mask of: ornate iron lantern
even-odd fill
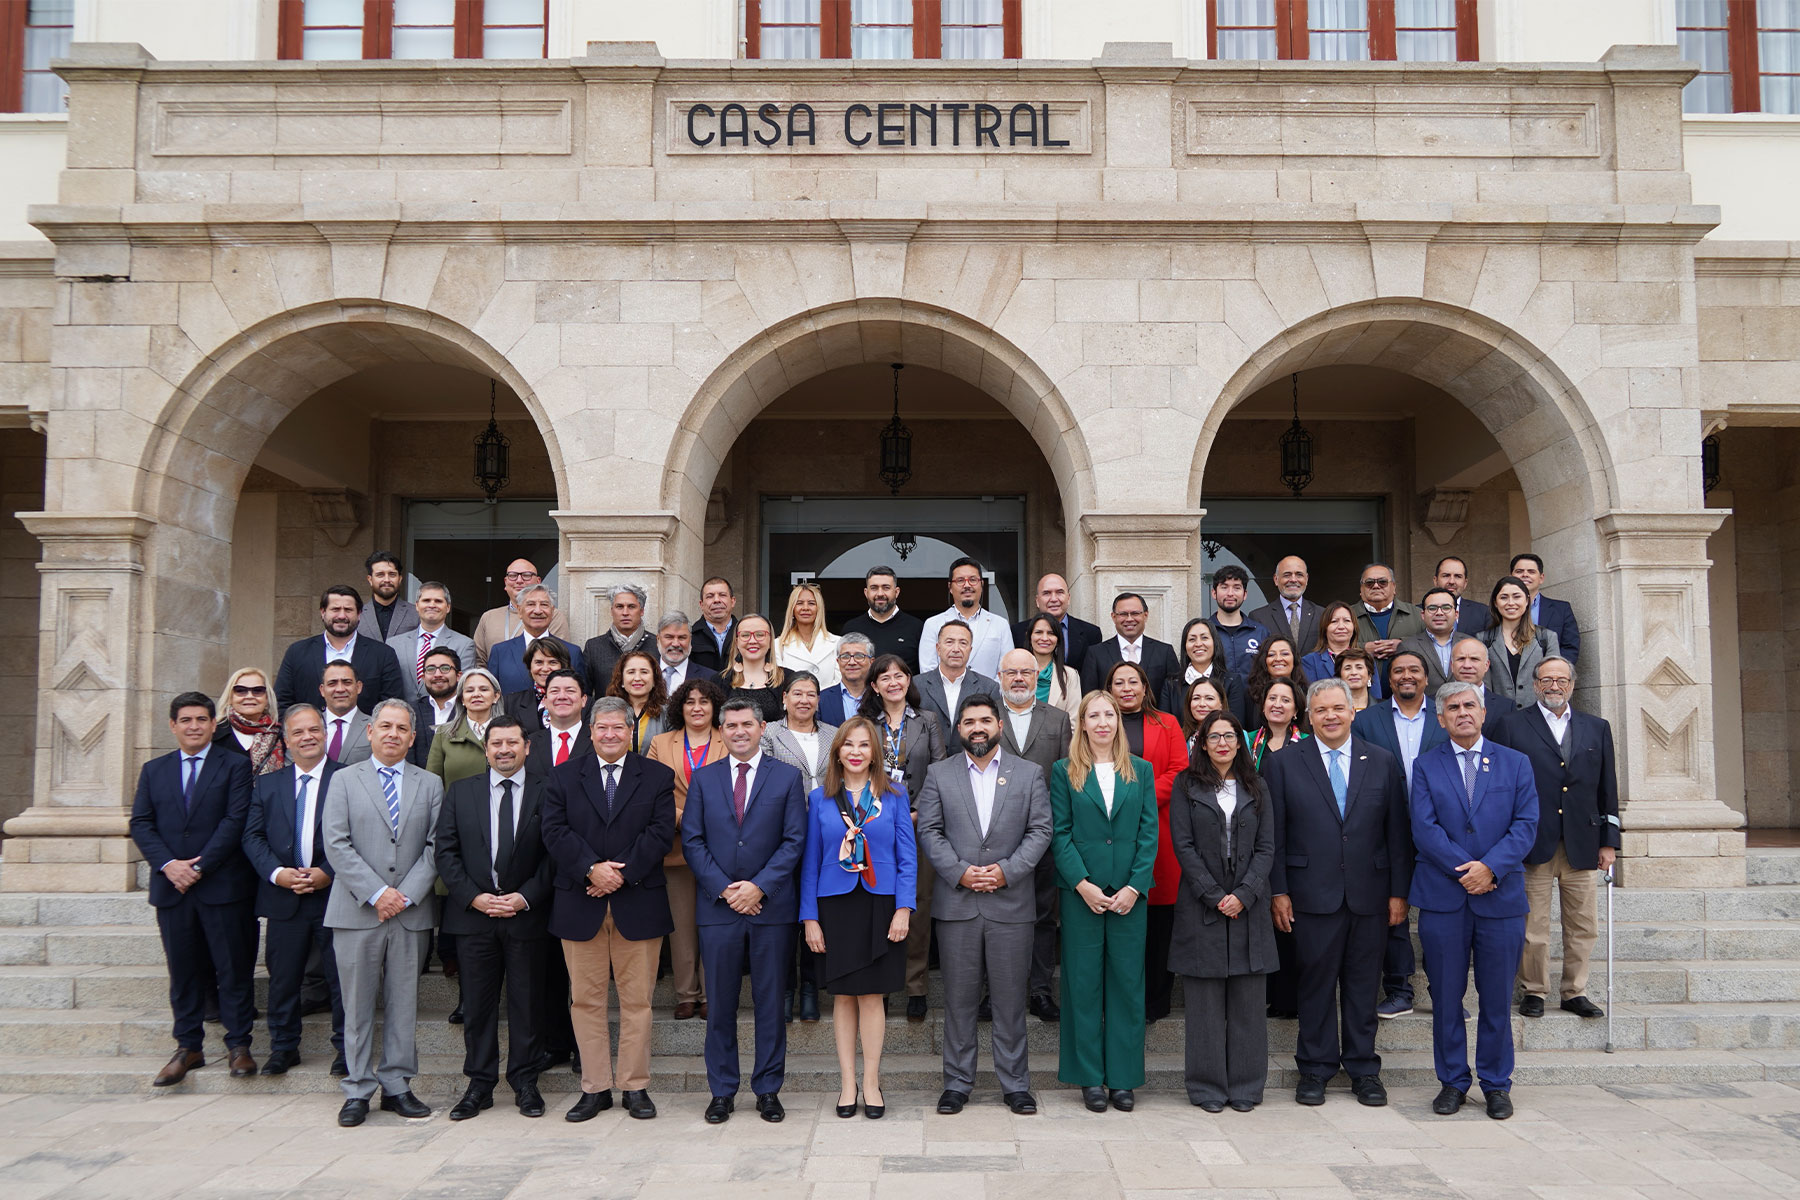
[[[896,533],[891,536],[890,543],[900,560],[904,562],[917,547],[917,535],[910,533]]]
[[[1298,373],[1291,376],[1294,418],[1292,426],[1279,438],[1283,482],[1297,498],[1313,478],[1312,435],[1300,424],[1298,398]]]
[[[890,487],[892,495],[898,495],[899,490],[911,478],[911,432],[900,419],[899,404],[899,382],[904,363],[892,363],[893,381],[893,417],[879,435],[881,462],[879,478]]]
[[[485,493],[489,503],[495,502],[499,493],[509,482],[509,440],[499,429],[496,419],[496,383],[490,379],[490,420],[485,430],[474,439],[475,456],[474,465],[475,480]]]
[[[1720,444],[1717,434],[1712,434],[1702,439],[1701,452],[1703,498],[1718,487],[1721,481]]]

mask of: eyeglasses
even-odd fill
[[[459,672],[459,668],[454,666],[446,665],[428,665],[423,668],[423,674],[430,675],[447,674],[455,674]]]
[[[1430,613],[1446,613],[1454,611],[1455,607],[1453,604],[1433,604],[1424,606],[1424,611]]]
[[[1238,740],[1238,735],[1229,730],[1208,733],[1204,741],[1209,744],[1224,744],[1233,742]]]
[[[268,688],[263,685],[245,685],[239,684],[233,686],[232,691],[235,696],[266,696]]]
[[[1027,668],[1015,668],[1011,669],[1003,669],[998,673],[1003,677],[1013,676],[1024,677],[1030,677],[1038,674],[1037,669]]]
[[[871,661],[871,656],[858,652],[842,652],[837,655],[839,661],[848,663],[867,662]]]
[[[529,572],[509,572],[505,573],[504,579],[509,580],[528,581],[540,578],[536,571]]]
[[[1563,689],[1571,686],[1573,680],[1563,677],[1539,677],[1536,682],[1541,686],[1545,688]]]

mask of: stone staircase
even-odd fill
[[[1800,922],[1800,849],[1751,851],[1746,889],[1619,889],[1614,896],[1613,1054],[1605,1053],[1606,1021],[1583,1021],[1554,1007],[1541,1020],[1513,1017],[1519,1086],[1617,1081],[1708,1082],[1800,1079]],[[139,895],[0,894],[0,1093],[126,1093],[148,1091],[150,1079],[172,1051],[162,954],[152,911]],[[285,1075],[232,1081],[224,1070],[218,1026],[208,1026],[208,1066],[175,1090],[203,1092],[332,1092],[328,1017],[306,1018],[301,1066]],[[461,1030],[444,1019],[456,1002],[456,984],[434,971],[421,979],[418,1027],[421,1073],[414,1090],[434,1100],[461,1092]],[[933,1093],[941,1087],[941,1029],[934,989],[932,1021],[908,1024],[896,997],[887,1034],[884,1077],[895,1091]],[[657,985],[652,1089],[656,1092],[706,1092],[701,1055],[704,1021],[673,1021],[670,983]],[[1393,1086],[1433,1084],[1428,989],[1417,980],[1420,1012],[1380,1025],[1385,1078]],[[789,1026],[789,1090],[834,1090],[837,1072],[827,997],[824,1022]],[[1180,1091],[1184,1027],[1180,1008],[1148,1030],[1149,1089]],[[1271,1087],[1292,1086],[1294,1023],[1271,1021]],[[1029,1031],[1039,1087],[1053,1086],[1058,1028],[1030,1018]],[[559,1067],[541,1081],[546,1092],[573,1091],[576,1077]],[[1604,1004],[1607,983],[1603,957],[1597,953],[1589,994]],[[269,1047],[260,1023],[253,1048],[260,1062]],[[740,1025],[745,1053],[753,1042],[747,1014]],[[258,975],[258,1004],[265,1007],[266,979]]]

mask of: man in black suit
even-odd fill
[[[541,1050],[537,1013],[547,956],[552,864],[544,848],[540,826],[544,779],[525,770],[525,737],[518,719],[503,714],[489,722],[484,741],[489,771],[457,781],[447,789],[440,815],[435,851],[438,871],[449,893],[442,920],[444,931],[457,936],[464,1022],[466,1092],[448,1114],[451,1121],[471,1119],[490,1106],[499,1075],[499,999],[504,984],[508,1015],[507,1080],[522,1116],[541,1117],[546,1107],[536,1084]]]
[[[129,824],[130,834],[152,869],[148,898],[155,911],[167,962],[176,1053],[154,1078],[153,1086],[164,1087],[181,1082],[189,1071],[204,1066],[203,981],[208,959],[217,981],[231,1076],[240,1078],[258,1073],[251,1052],[256,931],[254,910],[255,878],[241,845],[253,787],[249,757],[214,751],[215,709],[212,699],[197,691],[176,695],[169,708],[169,725],[178,749],[150,760],[141,770]]]
[[[844,634],[862,634],[874,645],[874,657],[894,653],[906,662],[909,672],[915,675],[919,673],[923,621],[898,609],[900,590],[894,570],[887,566],[875,566],[866,573],[864,591],[866,611],[846,620],[839,631]]]
[[[596,700],[590,721],[595,754],[572,759],[549,773],[542,816],[543,840],[555,864],[555,890],[548,932],[561,940],[573,991],[572,1017],[583,1068],[580,1097],[564,1119],[585,1122],[612,1105],[613,1066],[607,1012],[611,981],[619,991],[618,1077],[627,1114],[638,1119],[655,1118],[656,1109],[648,1094],[653,991],[662,940],[673,928],[662,865],[677,833],[672,770],[629,749],[634,718],[627,703],[613,696]]]
[[[1264,761],[1263,774],[1272,792],[1277,847],[1271,879],[1273,919],[1278,929],[1293,932],[1299,976],[1299,1028],[1296,1060],[1301,1076],[1295,1099],[1302,1105],[1323,1104],[1326,1084],[1343,1066],[1362,1105],[1384,1106],[1388,1098],[1379,1077],[1380,1057],[1375,1051],[1376,1009],[1389,927],[1407,921],[1412,852],[1407,792],[1396,758],[1352,732],[1353,705],[1347,684],[1331,677],[1308,688],[1308,710],[1314,737],[1290,745]]]
[[[594,753],[593,742],[583,718],[586,701],[581,675],[570,668],[555,671],[546,681],[543,704],[548,724],[527,733],[526,769],[536,779],[546,779],[552,767],[561,765],[573,758]]]
[[[1464,595],[1469,581],[1466,563],[1460,558],[1451,554],[1439,560],[1434,575],[1433,586],[1447,590],[1453,595],[1456,608],[1455,628],[1457,632],[1475,634],[1486,629],[1490,615],[1487,605]]]
[[[1545,578],[1543,559],[1534,553],[1527,552],[1515,555],[1508,572],[1525,584],[1531,598],[1530,611],[1533,623],[1540,628],[1557,634],[1559,654],[1568,659],[1571,665],[1578,663],[1580,646],[1579,627],[1571,607],[1567,602],[1542,595],[1540,590]]]
[[[1597,872],[1611,869],[1621,842],[1614,744],[1608,721],[1574,710],[1570,703],[1576,679],[1574,665],[1558,655],[1542,659],[1533,677],[1538,703],[1510,714],[1502,724],[1503,744],[1524,753],[1532,765],[1540,806],[1536,845],[1525,857],[1525,888],[1530,907],[1519,973],[1521,1015],[1541,1017],[1549,982],[1549,927],[1552,886],[1560,891],[1563,937],[1561,1007],[1582,1017],[1601,1017],[1605,1012],[1585,996],[1589,965],[1597,934]]]
[[[969,626],[959,619],[952,619],[939,627],[935,643],[938,665],[914,677],[922,709],[934,712],[943,731],[947,754],[956,754],[962,747],[956,729],[955,715],[963,697],[972,694],[986,694],[999,703],[1000,687],[998,681],[967,667],[973,645],[973,634]],[[923,912],[915,911],[915,920],[929,928],[928,901],[922,899]]]
[[[322,714],[311,704],[295,704],[283,718],[283,737],[291,760],[287,767],[256,777],[243,837],[243,850],[259,879],[255,912],[267,920],[265,954],[269,976],[267,1024],[272,1048],[262,1073],[279,1075],[299,1064],[304,983],[309,959],[316,947],[332,1013],[333,1074],[343,1074],[344,1014],[330,928],[324,922],[331,877],[320,816],[329,779],[340,768],[325,755],[326,742]]]
[[[1000,681],[1004,703],[1001,713],[1001,752],[1035,763],[1049,778],[1054,762],[1068,756],[1072,735],[1071,717],[1061,709],[1036,700],[1037,664],[1031,651],[1017,648],[1002,657]],[[1060,1007],[1054,998],[1053,979],[1058,939],[1056,870],[1052,855],[1046,854],[1034,871],[1036,914],[1028,988],[1028,1010],[1044,1021],[1060,1020]]]
[[[1038,582],[1035,598],[1036,609],[1012,627],[1015,647],[1029,650],[1029,629],[1036,612],[1044,612],[1056,619],[1062,635],[1065,664],[1079,673],[1089,648],[1101,642],[1104,636],[1098,626],[1068,614],[1069,590],[1065,578],[1056,574],[1046,574]]]
[[[1117,634],[1092,646],[1085,655],[1080,673],[1084,692],[1100,689],[1109,669],[1119,661],[1132,661],[1142,666],[1148,679],[1150,701],[1161,694],[1167,679],[1181,675],[1183,668],[1182,660],[1171,645],[1143,634],[1148,614],[1147,602],[1138,593],[1124,592],[1114,599],[1110,614]]]
[[[735,615],[736,599],[731,582],[717,576],[707,579],[701,588],[700,605],[703,621],[692,628],[691,661],[716,673],[723,672],[731,659],[737,624]]]
[[[416,737],[407,755],[407,761],[421,767],[426,765],[436,727],[452,722],[458,714],[457,699],[462,667],[460,653],[449,645],[432,649],[426,654],[422,668],[424,693],[414,703]]]
[[[1287,636],[1294,641],[1296,657],[1309,653],[1318,642],[1322,609],[1304,596],[1309,579],[1309,572],[1306,562],[1297,556],[1287,556],[1277,562],[1275,578],[1279,598],[1249,614],[1248,619],[1262,627],[1271,636]]]
[[[359,592],[349,585],[334,585],[325,589],[320,602],[320,617],[325,632],[293,643],[286,651],[276,677],[275,691],[281,713],[296,702],[313,703],[318,696],[326,662],[344,658],[350,661],[364,686],[357,705],[367,716],[379,702],[404,696],[404,682],[394,651],[379,639],[362,636],[357,632],[363,603]]]
[[[1483,737],[1508,745],[1502,734],[1502,720],[1517,707],[1510,698],[1485,687],[1485,680],[1492,664],[1487,645],[1475,637],[1461,636],[1452,647],[1451,674],[1453,680],[1472,683],[1482,688],[1482,698],[1487,716],[1483,729]]]

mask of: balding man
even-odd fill
[[[1491,663],[1486,644],[1472,636],[1459,636],[1452,648],[1451,667],[1451,680],[1472,683],[1481,689],[1486,720],[1482,736],[1507,744],[1499,728],[1502,719],[1515,710],[1516,706],[1512,700],[1486,687],[1485,682]]]
[[[473,638],[477,665],[486,666],[490,650],[497,643],[520,635],[526,630],[516,599],[524,589],[543,582],[539,572],[530,560],[519,558],[508,564],[503,581],[507,604],[485,611],[478,624]],[[565,615],[558,610],[553,614],[547,633],[567,641],[568,627]]]
[[[1002,657],[1000,681],[1004,706],[1000,714],[1002,752],[1036,763],[1047,778],[1055,761],[1068,757],[1072,734],[1071,718],[1064,710],[1036,700],[1038,666],[1030,650],[1014,649]],[[1057,890],[1054,857],[1047,854],[1038,862],[1034,882],[1036,907],[1032,957],[1028,985],[1028,1011],[1045,1021],[1057,1021],[1061,1014],[1052,989],[1057,943]]]
[[[1286,635],[1294,641],[1297,656],[1306,653],[1318,642],[1322,609],[1305,596],[1309,578],[1307,563],[1297,556],[1286,556],[1277,563],[1275,576],[1278,598],[1251,613],[1247,619],[1260,625],[1272,635]]]
[[[1037,612],[1043,612],[1054,618],[1062,632],[1065,664],[1079,672],[1087,649],[1103,640],[1102,632],[1097,626],[1073,616],[1068,612],[1069,588],[1065,577],[1052,573],[1043,576],[1038,582],[1034,598]],[[1029,630],[1036,612],[1029,612],[1024,620],[1014,624],[1012,628],[1015,647],[1029,649]]]

